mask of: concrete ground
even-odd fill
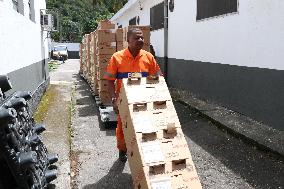
[[[48,147],[49,151],[59,153],[60,159],[58,164],[59,170],[59,176],[57,180],[53,182],[53,188],[108,189],[123,189],[132,188],[132,181],[128,163],[124,164],[117,160],[118,156],[116,147],[115,128],[106,129],[99,121],[99,112],[87,83],[78,76],[79,66],[79,60],[68,60],[55,71],[51,73],[51,86],[58,92],[56,98],[50,107],[47,116],[44,120],[48,130],[44,136],[45,142]],[[226,130],[221,130],[209,120],[194,109],[188,107],[176,101],[175,106],[198,173],[202,184],[203,188],[224,189],[247,188],[283,188],[284,184],[283,176],[284,174],[284,168],[283,159],[269,152],[258,150],[255,146],[245,143],[240,139],[230,135]],[[71,112],[71,129],[68,125],[66,119]],[[69,107],[69,113],[66,108]]]
[[[225,129],[234,135],[240,137],[250,143],[254,144],[259,148],[264,150],[268,150],[280,156],[284,157],[284,131],[278,130],[271,127],[263,123],[259,122],[237,112],[235,112],[224,107],[208,101],[201,100],[197,98],[188,92],[172,89],[172,95],[179,101],[194,109],[200,113],[205,117],[213,122],[220,127]]]
[[[71,138],[70,134],[71,112],[70,113],[72,93],[75,81],[77,80],[77,74],[79,67],[78,60],[68,60],[68,64],[61,64],[56,71],[50,72],[50,85],[48,89],[47,93],[50,97],[44,100],[51,102],[47,102],[47,111],[44,116],[42,122],[46,125],[47,131],[43,132],[44,142],[48,149],[50,153],[55,153],[59,155],[59,160],[57,164],[58,168],[58,178],[48,187],[51,188],[66,189],[70,188],[70,150]]]

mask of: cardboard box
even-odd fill
[[[167,176],[164,176],[160,178],[157,178],[150,180],[150,183],[151,189],[159,189],[161,188],[166,189],[170,189],[174,188],[171,179],[172,181],[171,177]]]
[[[154,189],[152,188],[158,189],[163,186],[166,187],[166,188],[164,189],[172,189],[171,184],[170,184],[167,188],[164,182],[167,182],[167,184],[171,183],[171,178],[168,174],[164,174],[164,164],[156,164],[151,166],[139,167],[134,162],[130,161],[129,160],[129,164],[131,172],[133,184],[133,188],[138,189],[138,188],[145,189]]]
[[[106,74],[106,68],[103,68],[97,67],[97,79],[99,80],[103,80],[104,78],[105,72]]]
[[[172,187],[175,188],[192,188],[201,189],[202,187],[197,174],[195,170],[192,171],[184,170],[181,174],[177,175],[173,175],[172,178]]]
[[[159,80],[151,80],[144,78],[137,80],[123,80],[124,83],[121,89],[118,102],[120,107],[123,109],[120,112],[121,116],[125,114],[127,116],[134,116],[134,112],[139,106],[143,111],[151,110],[154,117],[150,118],[154,121],[158,123],[155,124],[161,124],[165,122],[165,117],[169,117],[171,120],[173,115],[177,119],[178,119],[169,93],[165,87],[165,81],[163,77],[159,77]],[[137,96],[137,91],[144,91],[138,95]],[[176,126],[178,127],[179,122]]]
[[[123,41],[123,48],[128,48],[128,42],[127,41]]]
[[[120,51],[124,49],[124,47],[123,42],[117,42],[116,47],[116,51]]]
[[[97,57],[97,59],[98,67],[103,68],[107,68],[107,66],[109,62],[112,55],[103,54],[99,54]]]
[[[109,91],[109,81],[107,80],[98,80],[98,83],[99,91]]]
[[[184,149],[174,149],[170,142],[164,146],[157,141],[143,142],[139,144],[138,139],[137,141],[133,140],[131,144],[134,144],[132,148],[128,147],[128,159],[131,171],[134,186],[142,185],[146,188],[150,188],[149,186],[153,187],[152,183],[158,180],[167,178],[170,183],[175,183],[171,180],[178,175],[183,175],[184,178],[191,179],[198,188],[198,183],[200,187],[201,186],[192,161],[190,156],[187,155],[189,154],[188,147],[184,152]],[[167,153],[164,152],[167,151]],[[190,175],[190,177],[187,176]]]
[[[105,44],[107,42],[115,42],[115,30],[102,29],[98,29],[100,30],[97,30],[97,36],[96,40],[97,46],[102,45],[100,44]]]
[[[99,95],[99,91],[97,85],[95,85],[95,84],[91,86],[91,88],[93,92],[94,95]]]
[[[150,113],[152,113],[151,121],[152,119],[153,124],[155,124],[158,128],[159,129],[164,131],[166,133],[162,133],[160,134],[162,137],[170,137],[171,133],[175,131],[173,130],[176,130],[176,128],[180,128],[181,126],[175,110],[174,109],[170,109],[165,111],[161,111],[159,108],[158,110],[154,110]],[[168,133],[168,136],[167,135]]]
[[[99,45],[97,48],[97,55],[111,55],[115,53],[116,51],[116,45],[113,46],[109,45]]]
[[[123,29],[122,28],[118,28],[116,31],[116,42],[123,42]]]
[[[108,20],[102,20],[104,21],[100,21],[98,24],[98,29],[115,29],[115,24]]]
[[[165,173],[165,170],[155,170],[156,172],[153,171],[153,173],[149,172],[151,168],[156,168],[160,167],[156,165],[160,165],[164,166],[165,162],[165,157],[163,153],[162,148],[160,141],[156,140],[151,141],[141,142],[142,138],[140,137],[142,137],[141,133],[139,133],[138,138],[133,138],[133,140],[132,141],[128,141],[127,146],[128,160],[131,167],[131,174],[132,172],[134,177],[143,169],[146,176],[148,176],[152,174],[158,174]]]
[[[134,73],[131,79],[123,79],[122,86],[118,100],[118,106],[122,122],[122,126],[127,149],[127,152],[134,188],[159,188],[164,187],[168,188],[191,187],[202,188],[190,154],[187,143],[184,136],[172,101],[170,95],[163,77],[159,77],[155,79],[140,78],[139,75]]]
[[[152,111],[145,111],[141,112],[129,113],[131,111],[127,108],[128,109],[121,109],[121,105],[119,105],[119,109],[120,115],[123,120],[125,120],[123,123],[123,130],[125,134],[125,139],[130,141],[133,140],[134,134],[136,138],[137,133],[142,133],[142,139],[145,140],[150,137],[154,140],[159,140],[162,142],[166,142],[171,141],[176,137],[183,135],[182,133],[181,126],[176,115],[176,118],[172,120],[168,120],[168,118],[164,117],[165,120],[161,121],[162,122],[157,122],[156,114],[155,113],[154,115]],[[168,115],[166,114],[160,114],[166,116]]]
[[[102,104],[107,105],[112,105],[112,103],[111,98],[108,91],[100,91],[98,92],[99,94],[100,99],[102,103]]]
[[[91,40],[90,34],[86,34],[86,65],[87,73],[89,73],[90,69],[90,38]]]
[[[133,111],[135,108],[135,103],[150,103],[145,105],[147,109],[147,110],[167,108],[168,111],[170,109],[168,108],[174,109],[173,105],[171,101],[172,101],[170,94],[166,86],[160,84],[165,83],[164,78],[160,76],[160,81],[161,83],[153,84],[147,84],[147,78],[143,77],[145,78],[137,79],[124,79],[123,82],[123,87],[121,88],[121,92],[120,94],[122,98],[127,99],[127,103],[129,104],[133,104]],[[137,91],[141,91],[138,96]]]
[[[167,175],[178,174],[188,167],[188,164],[191,169],[192,163],[191,159],[186,140],[183,136],[181,128],[178,128],[177,134],[173,138],[169,138],[166,142],[162,139],[160,140],[157,136],[158,131],[154,124],[151,120],[151,113],[147,112],[140,112],[135,115],[127,116],[127,124],[124,120],[122,125],[125,139],[128,151],[128,159],[134,183],[134,185],[149,185],[149,179],[155,177]]]
[[[172,138],[171,138],[165,142],[164,140],[160,140],[161,142],[163,153],[165,156],[165,161],[170,162],[181,160],[191,159],[191,156],[188,147],[187,142],[183,135],[181,128],[178,128],[178,135],[177,135]],[[178,169],[176,164],[172,164],[167,171],[169,172],[173,172],[177,170],[179,170]],[[184,163],[186,164],[186,160]]]

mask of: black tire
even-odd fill
[[[108,122],[103,122],[103,125],[105,129],[109,129],[116,128],[117,124],[117,122],[115,121],[110,121]]]

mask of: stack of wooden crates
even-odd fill
[[[106,20],[100,22],[97,29],[89,34],[84,35],[81,45],[80,49],[80,72],[87,81],[92,89],[93,95],[99,96],[102,104],[107,105],[111,105],[111,100],[108,91],[108,81],[104,79],[104,75],[106,71],[107,66],[112,55],[116,52],[122,50],[128,46],[127,39],[127,33],[129,29],[134,27],[141,29],[144,35],[144,42],[145,44],[143,48],[144,50],[149,51],[150,49],[150,26],[129,26],[122,28],[115,29],[115,25],[111,22]]]
[[[96,68],[97,72],[98,94],[103,105],[111,105],[111,99],[109,95],[108,81],[104,79],[104,77],[106,70],[108,64],[111,57],[116,51],[115,27],[115,26],[116,25],[108,21],[101,21],[99,24],[98,28],[95,32],[96,38],[96,57],[97,61]]]
[[[133,185],[135,189],[172,189],[191,188],[200,189],[201,185],[184,136],[167,86],[163,77],[151,78],[142,78],[140,74],[133,73],[131,77],[127,79],[123,79],[123,85],[119,96],[118,103],[127,149],[128,159],[133,180]],[[144,50],[150,51],[150,26],[129,26],[122,29],[115,29],[115,25],[108,21],[102,21],[94,32],[85,35],[82,41],[80,55],[80,71],[86,79],[90,85],[94,94],[99,96],[103,105],[111,105],[108,88],[108,81],[104,79],[104,75],[111,56],[117,51],[127,48],[127,33],[130,28],[136,27],[142,30],[144,37]]]
[[[133,185],[135,189],[159,189],[157,188],[169,189],[192,188],[197,189],[202,188],[185,138],[167,86],[163,77],[151,78],[143,78],[138,74],[132,74],[132,78],[123,79],[123,84],[118,101],[118,106],[121,118],[124,135],[127,148],[127,153],[133,181]]]

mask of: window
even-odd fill
[[[164,4],[163,2],[155,6],[150,9],[150,22],[151,30],[157,30],[163,28],[164,28]]]
[[[136,21],[136,17],[133,17],[133,18],[129,20],[129,25],[137,25]]]
[[[199,20],[211,17],[222,15],[230,13],[237,12],[238,10],[238,0],[197,0],[197,20]]]

